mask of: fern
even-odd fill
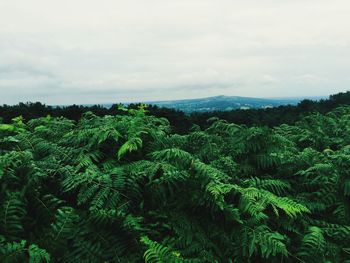
[[[50,262],[50,256],[45,250],[38,247],[37,245],[33,244],[31,245],[30,245],[28,249],[29,257],[29,263],[37,263],[46,262]]]
[[[25,261],[31,263],[47,263],[51,262],[51,258],[49,254],[43,249],[38,247],[36,244],[31,244],[28,248],[26,245],[27,241],[23,240],[19,242],[4,243],[0,239],[0,258],[1,262],[7,263],[14,262],[23,262]]]
[[[25,205],[23,202],[19,192],[13,192],[7,196],[2,204],[0,212],[1,212],[1,224],[0,228],[5,235],[10,236],[16,236],[22,234],[24,230],[23,223],[24,217],[25,219],[26,213]]]
[[[293,126],[283,125],[274,128],[241,126],[216,118],[209,120],[209,128],[195,127],[187,134],[173,134],[167,120],[150,116],[145,107],[140,108],[119,110],[117,115],[100,117],[87,111],[77,123],[63,118],[46,117],[25,121],[21,118],[14,119],[11,124],[0,124],[0,240],[0,262],[7,262],[157,262],[346,262],[350,260],[349,246],[350,242],[350,173],[349,107],[342,107],[326,115],[318,114],[309,115]]]
[[[152,263],[171,262],[177,263],[184,262],[189,262],[182,259],[180,253],[175,251],[171,251],[169,248],[151,240],[148,237],[145,236],[141,237],[141,242],[147,246],[148,248],[144,253],[144,258],[146,263]]]
[[[7,263],[8,262],[17,262],[25,259],[26,243],[25,239],[20,242],[13,242],[5,243],[4,240],[1,240],[0,245],[0,258],[3,262]]]
[[[324,260],[324,258],[326,247],[326,241],[323,235],[323,233],[321,229],[315,226],[308,227],[308,231],[304,237],[303,236],[302,242],[299,253],[298,253],[300,257],[304,258],[309,262],[319,262],[320,260]]]
[[[135,151],[142,147],[142,139],[135,137],[130,139],[123,144],[118,151],[118,154],[117,152],[118,159],[121,159],[126,153],[130,152]]]
[[[256,253],[260,253],[263,258],[268,258],[276,256],[278,254],[288,257],[288,253],[285,242],[286,242],[286,238],[282,235],[277,232],[272,232],[268,227],[264,226],[259,226],[254,229],[245,227],[241,231],[241,238],[242,236],[241,244],[239,248],[241,249],[244,256],[251,257]],[[237,250],[236,253],[240,253]]]

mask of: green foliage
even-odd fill
[[[320,228],[314,226],[310,226],[308,230],[304,237],[303,236],[302,243],[300,249],[299,256],[306,259],[309,262],[319,262],[320,260],[324,260],[324,256],[326,248],[326,241]]]
[[[242,253],[243,256],[250,257],[256,253],[260,254],[262,258],[268,258],[272,256],[274,257],[279,254],[288,257],[288,252],[285,243],[286,237],[277,232],[272,232],[266,225],[262,225],[252,229],[248,227],[244,227],[241,233],[242,241],[239,247],[239,251],[235,252],[239,254]]]
[[[51,262],[51,258],[49,254],[43,249],[32,243],[28,248],[26,245],[27,242],[24,239],[19,242],[5,243],[0,238],[0,258],[1,262],[7,263],[14,262],[19,262],[40,263],[47,263]]]
[[[50,262],[50,256],[45,250],[38,247],[37,245],[33,244],[31,245],[30,245],[28,250],[29,258],[29,263],[35,263],[46,262]]]
[[[184,262],[188,262],[190,261],[185,261],[181,256],[179,252],[172,251],[168,248],[167,247],[160,244],[149,239],[148,237],[144,236],[145,237],[141,237],[141,242],[147,246],[148,248],[144,253],[144,258],[146,263],[153,263],[170,262],[177,263]]]
[[[238,262],[346,262],[350,260],[350,107],[341,107],[325,115],[315,114],[307,116],[294,126],[284,125],[274,128],[241,126],[215,118],[209,119],[210,126],[203,131],[198,125],[188,134],[180,135],[172,133],[167,120],[147,115],[143,105],[140,109],[119,109],[120,115],[99,117],[87,111],[77,123],[63,118],[44,117],[24,123],[23,118],[15,118],[11,124],[0,124],[0,262]]]

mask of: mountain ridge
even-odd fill
[[[289,97],[271,97],[269,98],[237,96],[219,95],[214,96],[199,98],[164,100],[154,100],[150,101],[144,100],[129,102],[100,103],[90,104],[77,104],[75,105],[90,106],[98,105],[105,108],[109,108],[116,104],[129,105],[138,104],[140,103],[179,110],[180,110],[186,113],[199,112],[224,111],[239,109],[258,109],[271,108],[286,105],[296,105],[305,99],[314,101],[318,101],[322,99],[326,99],[330,96],[311,96]],[[69,106],[71,105],[53,105],[54,107]]]
[[[269,108],[276,107],[284,105],[295,105],[304,99],[318,100],[326,97],[319,96],[311,97],[279,98],[261,98],[238,96],[234,96],[218,95],[216,96],[190,99],[168,100],[148,101],[140,102],[143,103],[154,105],[161,107],[166,107],[184,111],[185,113],[198,112],[223,111],[238,109],[248,109]],[[134,103],[124,103],[128,105]],[[110,106],[113,104],[107,104]]]

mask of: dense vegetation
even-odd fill
[[[350,91],[333,95],[326,100],[314,101],[308,100],[304,100],[295,106],[290,105],[264,109],[222,111],[185,114],[181,111],[168,108],[162,108],[153,105],[149,105],[148,110],[148,115],[167,118],[173,131],[180,134],[187,134],[194,123],[204,129],[209,127],[206,119],[213,117],[218,117],[231,123],[242,124],[249,126],[254,126],[254,125],[274,127],[283,124],[293,124],[305,116],[313,112],[318,112],[324,114],[334,109],[340,105],[350,105]],[[114,105],[110,108],[106,108],[98,105],[92,106],[75,105],[63,107],[57,107],[47,106],[37,102],[35,103],[20,103],[17,105],[6,105],[0,106],[0,118],[2,118],[4,123],[10,123],[13,118],[21,115],[27,121],[35,118],[44,117],[48,115],[55,117],[64,117],[73,120],[78,121],[84,113],[90,111],[99,116],[123,114],[126,113],[118,109],[118,105]],[[129,104],[128,109],[137,109],[140,104]]]
[[[147,115],[144,109],[118,109],[125,114],[99,116],[86,111],[78,122],[61,117],[41,117],[24,123],[21,117],[13,119],[12,124],[0,124],[0,262],[108,262],[337,262],[350,262],[350,106],[343,106],[325,114],[315,113],[305,117],[293,125],[284,124],[273,128],[232,124],[214,117],[209,119],[205,129],[194,124],[188,133],[180,135],[172,132],[168,120]]]

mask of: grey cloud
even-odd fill
[[[183,0],[173,1],[154,0],[148,1],[83,0],[50,2],[43,0],[22,1],[18,0],[1,0],[0,5],[0,103],[15,103],[19,101],[40,100],[50,104],[85,103],[101,103],[106,102],[189,98],[211,96],[218,94],[266,97],[325,95],[349,89],[350,80],[348,76],[350,49],[350,35],[346,32],[350,26],[350,3],[346,0],[271,1],[260,1],[256,0],[246,1]]]

